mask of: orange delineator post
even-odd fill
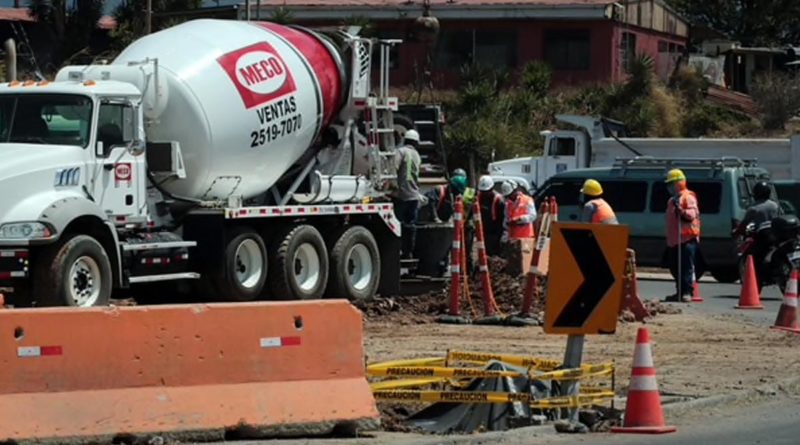
[[[467,287],[466,262],[466,257],[462,251],[463,247],[464,227],[463,221],[464,217],[464,209],[462,197],[457,197],[453,216],[454,226],[454,236],[450,258],[450,288],[448,308],[448,313],[439,317],[437,321],[442,323],[461,324],[469,323],[469,320],[461,315],[460,301],[462,292],[462,274],[464,278],[465,292]]]
[[[453,216],[454,224],[454,237],[452,245],[450,265],[451,279],[449,309],[448,315],[452,316],[460,316],[461,277],[462,269],[461,271],[462,254],[461,254],[463,230],[463,200],[458,196],[455,206],[455,211]]]
[[[473,206],[473,218],[476,237],[476,245],[478,253],[478,262],[481,285],[481,292],[484,309],[484,317],[475,321],[477,324],[502,324],[504,320],[496,315],[496,310],[497,306],[492,287],[488,261],[488,257],[485,246],[485,240],[482,223],[480,205],[476,202]]]
[[[519,317],[530,317],[530,313],[533,302],[536,295],[538,283],[539,265],[541,255],[546,243],[545,237],[549,236],[549,227],[552,216],[551,209],[555,204],[555,200],[551,198],[540,205],[540,211],[541,217],[539,226],[536,231],[537,236],[537,240],[531,260],[531,266],[526,276],[526,282],[524,290],[522,305],[520,311]]]
[[[476,202],[473,206],[473,214],[474,228],[476,236],[476,245],[478,253],[478,264],[481,283],[481,291],[484,308],[484,315],[488,317],[495,315],[495,308],[496,304],[493,293],[490,276],[488,260],[485,248],[485,241],[481,217],[480,205]]]
[[[143,437],[153,434],[174,437],[224,440],[226,430],[241,431],[247,435],[326,434],[339,424],[375,425],[379,416],[364,372],[362,321],[360,312],[343,299],[330,301],[179,305],[76,309],[72,308],[25,309],[0,311],[0,331],[10,333],[0,338],[0,345],[5,352],[0,380],[0,417],[9,420],[0,424],[0,441],[51,441],[57,443],[110,442],[115,435]]]

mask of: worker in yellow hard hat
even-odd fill
[[[670,268],[676,278],[677,295],[667,298],[667,301],[678,301],[689,302],[692,298],[694,287],[700,235],[700,213],[696,194],[688,189],[685,173],[679,169],[673,169],[667,173],[665,183],[671,196],[667,204],[666,215],[666,232],[667,245],[673,259],[670,263]]]
[[[596,179],[587,179],[584,183],[580,191],[581,195],[580,200],[583,204],[582,222],[601,224],[619,224],[612,207],[603,199],[603,190],[601,185]]]

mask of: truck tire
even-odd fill
[[[346,298],[352,301],[365,300],[374,297],[379,284],[381,263],[378,247],[374,237],[367,229],[361,226],[353,226],[344,231],[338,238],[330,252],[330,276],[327,296],[337,298]]]
[[[239,302],[252,301],[260,297],[267,278],[268,266],[267,251],[263,240],[259,234],[251,229],[242,227],[234,229],[228,235],[223,257],[223,264],[213,273],[213,280],[221,298],[225,300]]]
[[[45,247],[38,255],[33,273],[34,285],[33,297],[39,306],[64,306],[83,307],[104,306],[108,305],[112,289],[113,276],[109,257],[101,244],[92,237],[85,235],[73,235],[65,237],[54,245]]]
[[[393,126],[395,134],[395,142],[398,146],[403,144],[405,132],[412,129],[417,130],[416,125],[414,121],[408,116],[401,114],[395,113],[393,116]]]
[[[321,298],[326,288],[328,279],[328,253],[323,238],[317,229],[309,225],[300,225],[287,230],[275,238],[271,251],[271,273],[269,282],[271,293],[274,299],[285,300],[299,299],[303,300]]]

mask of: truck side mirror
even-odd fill
[[[140,140],[136,139],[128,143],[127,148],[128,153],[133,156],[138,156],[142,155],[145,151],[145,143]]]
[[[141,109],[138,103],[134,103],[133,101],[129,101],[128,104],[132,112],[132,140],[128,143],[127,148],[128,153],[133,156],[141,156],[145,151],[146,145],[144,141],[140,139],[140,115]]]

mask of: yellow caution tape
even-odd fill
[[[373,391],[395,389],[418,388],[447,382],[447,379],[443,378],[426,378],[421,379],[413,379],[391,380],[382,381],[370,383],[370,386]]]
[[[374,391],[373,394],[376,400],[381,401],[414,402],[436,402],[459,403],[496,403],[529,402],[533,398],[527,393],[482,392],[480,391],[423,391],[401,390],[396,390],[392,391]]]
[[[614,370],[614,366],[611,362],[606,364],[594,365],[584,365],[579,368],[552,371],[536,375],[532,375],[531,377],[538,380],[555,380],[559,381],[564,380],[577,380],[587,378],[592,378],[604,376],[612,374]]]
[[[520,402],[529,404],[533,408],[547,409],[560,408],[573,408],[600,403],[615,396],[611,390],[598,393],[567,397],[556,397],[541,399],[534,399],[529,393],[484,392],[478,391],[424,391],[402,390],[382,390],[372,392],[377,401],[389,401],[413,403],[434,403],[438,402],[451,403],[466,403],[471,404],[494,403],[498,404]]]
[[[557,360],[511,355],[472,352],[458,351],[448,351],[447,358],[447,362],[459,362],[483,364],[493,360],[502,362],[513,365],[545,371],[551,371],[556,369],[563,364]]]
[[[367,370],[391,367],[418,366],[440,366],[445,364],[445,359],[437,357],[432,358],[409,359],[401,360],[397,360],[372,364],[367,366]]]
[[[526,374],[514,371],[487,370],[474,368],[458,368],[436,367],[389,367],[383,368],[367,369],[367,375],[374,377],[438,377],[461,378],[480,378],[527,377]]]
[[[472,368],[454,368],[430,366],[391,366],[393,367],[367,368],[367,374],[372,377],[437,377],[460,378],[479,378],[526,377],[528,375],[515,371],[488,370]],[[596,365],[585,365],[579,368],[553,371],[530,376],[539,380],[572,380],[609,375],[615,370],[612,363]]]

